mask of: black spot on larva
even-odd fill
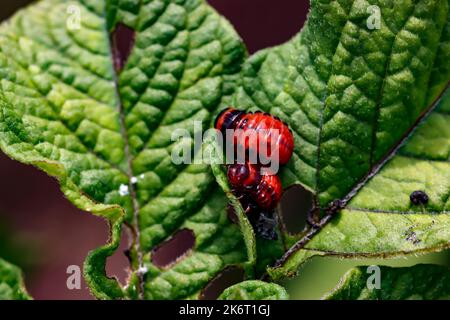
[[[424,205],[428,203],[429,199],[428,195],[423,191],[419,190],[415,191],[410,194],[410,201],[415,205]]]
[[[129,27],[119,22],[111,34],[111,43],[113,58],[114,66],[117,72],[121,71],[127,62],[135,43],[135,31]]]
[[[202,300],[216,300],[225,289],[233,285],[243,281],[245,278],[244,270],[238,267],[232,266],[225,269],[209,282],[205,287],[200,294],[199,299]]]
[[[195,235],[193,231],[189,229],[182,229],[174,234],[170,239],[162,243],[153,250],[151,256],[151,260],[154,265],[160,268],[164,268],[169,266],[180,260],[180,258],[184,257],[188,252],[192,250],[195,244]]]

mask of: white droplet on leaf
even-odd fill
[[[138,177],[141,179],[144,179],[144,174],[142,174]]]
[[[145,275],[148,271],[148,268],[144,266],[142,267],[140,267],[137,271],[137,273],[141,275]]]
[[[121,196],[125,196],[129,195],[129,189],[128,185],[122,184],[121,184],[119,188],[119,193]]]
[[[131,183],[134,184],[136,184],[138,182],[138,178],[136,177],[132,177],[131,179]]]

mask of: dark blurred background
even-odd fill
[[[23,165],[11,160],[0,152],[0,256],[22,267],[25,271],[27,288],[35,299],[92,299],[84,283],[81,290],[68,290],[66,286],[66,270],[69,265],[77,265],[81,266],[88,252],[106,242],[108,231],[103,220],[78,210],[64,198],[55,181],[33,167]],[[209,0],[211,4],[233,24],[249,48],[250,52],[285,42],[298,32],[304,23],[308,10],[308,0]],[[302,277],[286,282],[292,298],[303,299],[318,298],[337,283],[337,279],[350,267],[359,264],[377,263],[377,261],[341,261],[334,259],[315,259],[302,270]],[[108,274],[117,276],[124,282],[127,261],[119,249],[117,254],[108,262]],[[441,254],[433,254],[425,257],[391,261],[389,265],[410,265],[420,262],[448,264],[448,256]],[[19,0],[2,0],[0,6],[0,20],[4,20],[11,15],[19,8],[33,1]]]

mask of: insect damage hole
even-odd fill
[[[114,278],[118,280],[122,285],[126,285],[129,270],[131,270],[131,264],[130,260],[127,256],[122,253],[128,250],[126,249],[130,246],[129,242],[130,236],[128,228],[124,228],[121,235],[121,239],[119,248],[111,256],[107,258],[105,269],[106,269],[106,273],[109,278]]]
[[[216,300],[225,289],[233,285],[241,282],[245,280],[245,274],[243,269],[235,266],[231,266],[226,268],[208,283],[205,287],[200,294],[199,299],[202,300]]]
[[[151,260],[154,265],[160,268],[166,268],[172,265],[177,262],[184,257],[194,248],[195,244],[195,235],[193,231],[189,229],[182,229],[174,234],[170,239],[162,243],[154,249],[151,254]]]
[[[111,43],[114,67],[117,72],[120,72],[123,68],[128,60],[135,43],[135,31],[129,27],[122,23],[118,23],[115,28],[111,33]]]
[[[286,189],[281,199],[280,205],[281,211],[281,222],[288,233],[293,234],[299,233],[304,229],[308,216],[308,214],[312,208],[313,201],[313,197],[312,193],[308,190],[299,185],[295,185],[287,189]]]

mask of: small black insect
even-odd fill
[[[429,199],[428,195],[423,191],[419,190],[415,191],[410,194],[410,201],[415,205],[424,205],[428,203]]]
[[[258,235],[262,238],[268,240],[277,240],[278,238],[276,231],[277,222],[275,218],[269,216],[269,214],[262,212],[260,215],[258,220],[255,225],[255,230],[257,234]]]

